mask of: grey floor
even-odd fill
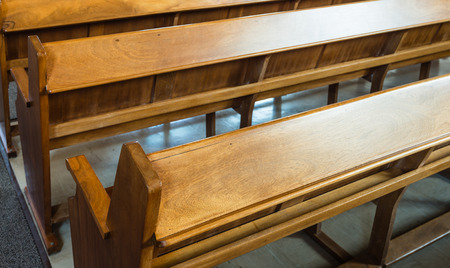
[[[51,151],[52,193],[52,200],[54,204],[65,202],[69,196],[74,195],[74,184],[64,165],[64,159],[76,155],[85,154],[105,187],[112,185],[121,144],[131,141],[139,141],[147,153],[205,138],[204,115],[194,118],[157,126],[123,135]],[[242,256],[222,264],[217,267],[333,267],[339,264],[336,261],[302,232],[275,242]],[[396,236],[434,217],[450,210],[450,179],[436,175],[411,185],[400,204],[394,232]],[[366,248],[368,243],[375,207],[372,203],[368,203],[324,222],[323,229],[350,253],[356,256]],[[258,124],[326,105],[326,87],[284,96],[280,102],[272,99],[259,102],[255,105],[253,124]],[[450,237],[446,237],[393,265],[390,267],[450,267]],[[62,252],[49,256],[53,267],[73,267],[69,223],[66,222],[58,226],[58,231],[62,236],[64,243]],[[389,88],[417,80],[419,69],[418,65],[389,72],[384,87]],[[339,94],[340,101],[369,93],[370,84],[362,78],[342,83]],[[239,128],[239,116],[232,110],[217,112],[217,134],[225,133]],[[25,181],[19,140],[16,136],[14,143],[18,149],[19,157],[10,160],[21,188],[25,188]],[[439,61],[433,62],[431,76],[450,73],[450,57]]]

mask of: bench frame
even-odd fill
[[[84,156],[75,157],[67,160],[67,165],[77,184],[77,195],[69,200],[75,267],[91,267],[91,265],[113,265],[132,267],[209,267],[239,256],[286,236],[315,225],[341,213],[368,202],[378,200],[377,211],[372,232],[371,245],[368,257],[351,264],[366,265],[385,265],[397,205],[407,186],[431,175],[450,168],[450,136],[437,141],[423,145],[376,164],[384,167],[382,171],[372,174],[328,192],[316,195],[313,191],[310,199],[294,205],[269,215],[249,222],[174,251],[158,256],[159,249],[165,246],[164,241],[156,241],[152,235],[156,225],[161,193],[161,184],[148,159],[138,143],[130,143],[123,146],[111,199],[101,184]],[[450,232],[448,213],[420,228],[427,237],[418,248],[444,236]],[[395,259],[389,254],[390,263],[415,251],[409,250],[397,252]],[[131,207],[143,214],[119,218]],[[121,188],[128,184],[132,184],[133,194],[128,196]],[[145,202],[138,202],[136,196],[146,195]],[[132,238],[129,230],[136,230],[136,237]],[[390,247],[391,252],[398,243],[394,240]],[[440,225],[439,231],[435,229],[430,236],[428,231]],[[146,226],[136,223],[145,218]],[[95,245],[96,251],[89,249],[89,244]],[[116,247],[108,247],[107,240]],[[136,224],[143,229],[134,229]],[[403,235],[400,239],[404,239],[410,235]],[[115,229],[114,233],[109,232],[110,228]],[[446,143],[446,147],[438,148]],[[412,234],[417,236],[417,230]],[[113,261],[109,256],[115,256]]]

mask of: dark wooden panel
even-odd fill
[[[155,93],[153,101],[159,101],[206,91],[231,86],[236,86],[240,84],[246,69],[247,60],[238,60],[240,61],[235,61],[218,64],[175,72],[159,75],[157,77],[155,87]]]
[[[50,123],[59,123],[75,119],[98,114],[148,103],[150,102],[154,78],[153,76],[130,80],[78,90],[59,93],[49,95]]]
[[[243,6],[241,10],[240,11],[240,16],[247,16],[261,14],[275,12],[280,11],[284,11],[289,10],[291,4],[287,1],[281,1],[279,2],[261,4],[247,5]],[[230,15],[232,15],[232,11],[230,8]]]
[[[269,78],[292,73],[315,68],[316,65],[323,49],[323,46],[317,46],[313,47],[296,50],[285,52],[277,53],[271,56],[268,66],[266,71],[265,78]]]
[[[363,58],[377,56],[383,47],[389,35],[383,34],[378,35],[360,38],[352,40],[344,41],[328,44],[325,48],[322,56],[318,63],[318,67],[320,67]]]
[[[78,185],[76,195],[76,196],[69,199],[69,205],[70,223],[72,238],[72,243],[75,267],[112,267],[110,250],[111,242],[103,239],[98,231],[97,226],[84,197],[81,192]],[[92,252],[95,252],[95,257],[91,257]],[[98,248],[103,248],[103,250],[99,252]],[[82,235],[84,234],[90,234],[88,235]]]
[[[175,15],[175,20],[173,21],[173,25],[179,25],[186,24],[195,23],[225,19],[228,17],[229,9],[227,8],[219,8],[215,9],[212,9],[202,10],[183,12],[180,13]]]
[[[30,67],[29,74],[29,99],[33,104],[28,108],[22,97],[17,98],[17,108],[18,118],[20,122],[19,127],[21,134],[21,143],[28,191],[35,214],[35,218],[39,226],[45,228],[43,235],[47,234],[52,232],[51,221],[51,203],[50,170],[49,142],[48,133],[48,119],[47,108],[48,110],[48,100],[46,95],[39,95],[45,84],[45,76],[37,71],[45,68],[44,50],[38,45],[30,41],[28,46],[30,55],[29,60]]]
[[[342,4],[349,3],[358,2],[365,1],[363,0],[334,0],[333,3],[334,4]]]
[[[434,38],[433,42],[439,42],[446,41],[450,40],[450,22],[448,22],[442,24],[439,30]]]
[[[141,17],[131,18],[92,23],[89,26],[89,36],[94,36],[110,34],[142,30],[162,27],[171,26],[173,23],[174,18],[174,14],[163,14],[161,15],[156,15]]]
[[[49,28],[40,30],[36,30],[21,32],[6,33],[7,43],[7,60],[22,58],[27,58],[27,37],[33,35],[37,35],[42,42],[48,42],[86,37],[88,33],[87,25],[78,25],[76,26],[72,26]]]
[[[297,9],[304,9],[308,8],[325,6],[330,5],[332,4],[333,0],[301,0],[299,4]]]
[[[439,29],[440,25],[432,25],[428,26],[425,26],[408,30],[404,35],[402,40],[400,44],[398,50],[402,50],[417,47],[424,45],[430,44],[435,36],[436,36],[436,34]]]

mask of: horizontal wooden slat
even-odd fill
[[[96,0],[77,1],[63,0],[54,1],[50,0],[29,1],[27,0],[2,0],[3,13],[2,16],[7,23],[4,27],[4,31],[17,31],[83,23],[141,16],[156,14],[223,7],[259,3],[279,2],[283,0],[192,0],[188,1],[172,0],[149,0],[145,1],[135,0],[114,0],[110,1]]]
[[[450,14],[440,7],[445,6],[445,0],[435,0],[431,2],[398,0],[394,1],[377,1],[324,8],[256,16],[217,22],[212,22],[138,32],[117,34],[99,37],[44,44],[48,59],[48,81],[47,90],[52,93],[113,82],[183,69],[283,51],[380,33],[445,22],[450,20]],[[383,13],[383,20],[379,20],[379,13]]]
[[[252,94],[268,92],[266,97],[290,93],[288,88],[285,92],[271,93],[270,91],[276,89],[280,89],[295,85],[361,70],[367,70],[374,67],[417,57],[426,54],[430,54],[450,51],[450,41],[448,41],[415,49],[407,50],[394,54],[380,57],[363,59],[325,67],[310,71],[306,71],[290,75],[267,79],[261,82],[242,86],[222,89],[159,102],[116,111],[108,113],[54,125],[50,127],[49,134],[51,139],[62,137],[95,129],[115,125],[133,120],[137,120],[165,113],[168,113],[220,101],[233,99]]]
[[[337,105],[333,108],[289,118],[212,138],[200,143],[195,143],[150,154],[150,158],[163,183],[163,192],[159,222],[156,234],[158,239],[187,231],[241,210],[256,206],[301,189],[313,183],[318,183],[317,178],[325,179],[348,173],[390,157],[437,140],[444,142],[450,139],[450,105],[450,93],[448,86],[450,80],[449,76],[387,91],[349,103],[345,106]],[[203,195],[205,188],[218,193],[210,197]],[[254,177],[258,178],[259,184],[250,183]],[[192,158],[202,165],[192,165]],[[286,154],[278,154],[285,149]],[[260,189],[268,189],[267,193]],[[245,154],[246,158],[238,157]]]

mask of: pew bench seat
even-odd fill
[[[122,148],[111,198],[107,194],[84,156],[67,159],[67,165],[77,185],[76,195],[69,204],[75,266],[80,267],[93,267],[100,264],[110,267],[168,267],[178,264],[183,267],[212,266],[313,225],[366,202],[387,196],[388,204],[392,194],[399,195],[410,184],[433,174],[450,168],[450,92],[448,87],[450,79],[450,75],[377,93],[294,116],[247,128],[185,145],[148,154],[136,143],[128,143]],[[377,240],[374,255],[385,248]],[[380,211],[393,211],[388,205],[379,205]]]

